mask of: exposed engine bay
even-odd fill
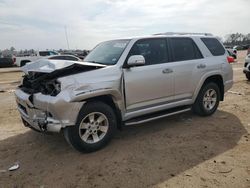
[[[47,95],[55,96],[60,93],[61,89],[61,85],[57,80],[57,78],[75,74],[79,73],[93,70],[98,69],[104,67],[102,66],[92,66],[81,64],[75,63],[68,66],[67,66],[63,68],[57,69],[51,72],[40,72],[34,71],[32,70],[27,72],[23,77],[23,81],[19,88],[26,93],[31,94],[37,93],[41,92],[42,94]]]

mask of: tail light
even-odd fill
[[[13,63],[14,65],[16,61],[16,57],[14,57],[13,59]]]
[[[227,59],[228,63],[233,63],[234,62],[234,58],[231,56],[227,56]]]

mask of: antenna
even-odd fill
[[[67,31],[67,26],[63,27],[65,28],[65,35],[67,43],[68,51],[69,49],[69,45]]]

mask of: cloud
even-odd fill
[[[141,35],[170,31],[205,32],[210,32],[222,36],[231,32],[235,32],[250,33],[250,26],[248,23],[250,2],[246,0],[230,0],[226,1],[206,0],[188,0],[169,1],[161,0],[94,0],[90,1],[82,0],[55,0],[51,1],[45,0],[28,0],[24,1],[12,0],[0,0],[0,49],[7,48],[13,46],[18,49],[32,48],[37,49],[58,49],[67,47],[64,29],[66,25],[71,48],[91,49],[100,41],[128,36]]]

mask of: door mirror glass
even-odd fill
[[[145,58],[141,55],[133,55],[131,56],[130,56],[127,63],[128,67],[139,66],[140,66],[145,64]]]

